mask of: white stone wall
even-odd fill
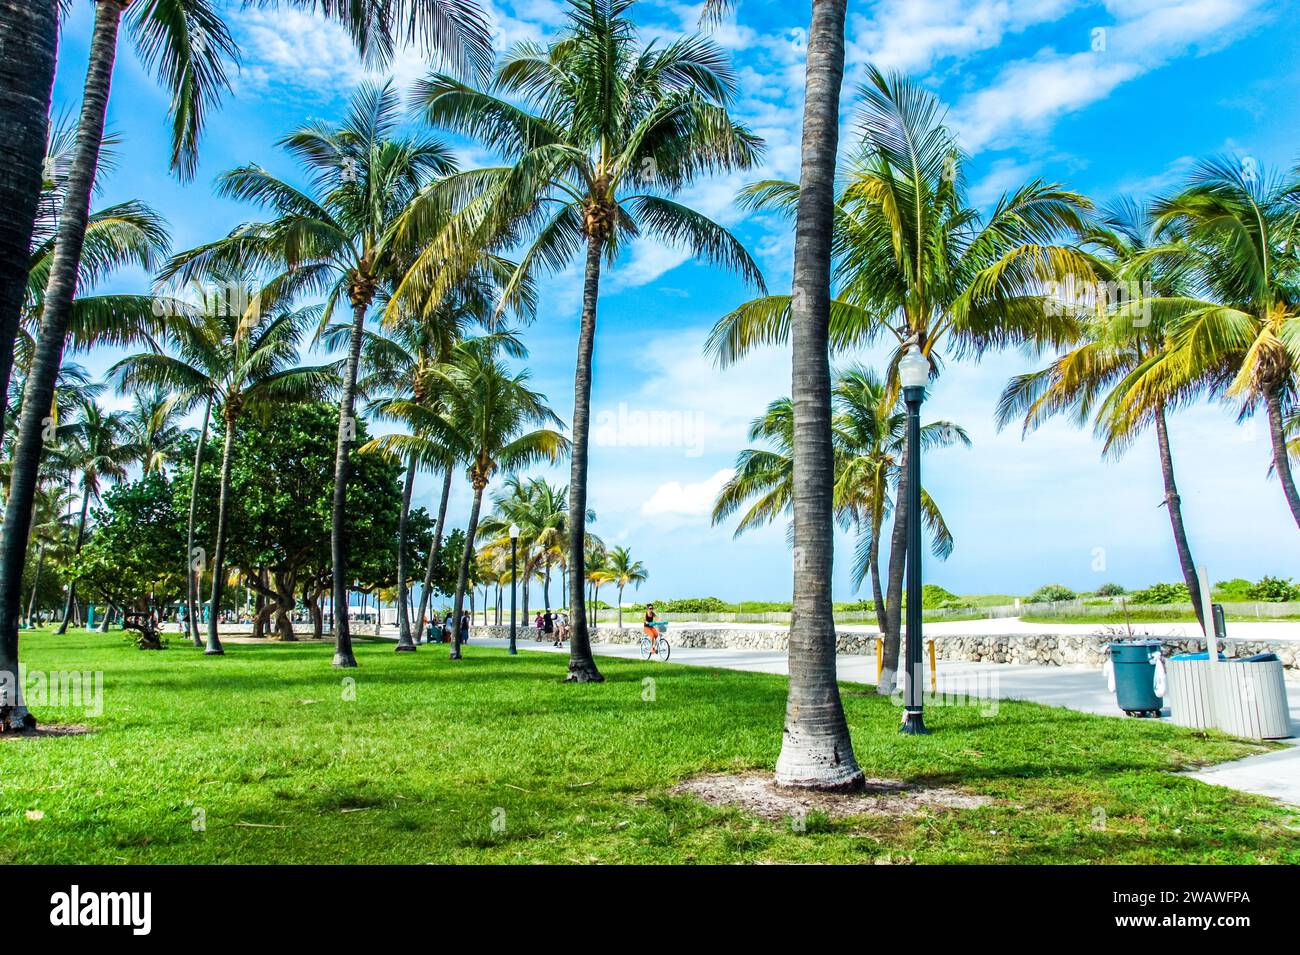
[[[1118,638],[1110,635],[1010,634],[942,635],[934,638],[937,658],[945,660],[1059,666],[1085,665],[1100,666],[1104,663],[1106,646]],[[695,629],[673,625],[667,635],[675,647],[785,651],[788,646],[788,631],[775,629]],[[1224,648],[1227,657],[1243,657],[1265,652],[1275,652],[1288,670],[1300,670],[1300,641],[1253,641],[1228,639]],[[837,651],[844,654],[875,655],[876,635],[857,632],[842,632],[837,637]],[[640,628],[602,626],[590,632],[593,643],[634,644],[642,637]],[[1150,637],[1162,640],[1166,654],[1205,651],[1205,642],[1202,638]],[[509,628],[476,626],[471,633],[500,638],[509,638]],[[533,627],[520,627],[517,639],[522,642],[532,641],[536,635]]]

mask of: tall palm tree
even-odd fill
[[[833,227],[825,240],[833,243],[837,295],[828,305],[827,344],[838,349],[866,345],[883,336],[896,347],[890,362],[890,388],[897,388],[896,362],[911,343],[916,343],[936,373],[945,351],[957,358],[1011,345],[1060,346],[1078,339],[1079,321],[1067,311],[1053,307],[1046,294],[1049,283],[1071,280],[1095,282],[1094,259],[1076,246],[1092,204],[1081,195],[1035,180],[1002,197],[987,218],[966,204],[965,157],[934,94],[904,77],[869,68],[859,118],[864,137],[850,162],[843,191],[832,209]],[[791,337],[791,298],[775,296],[752,301],[724,317],[713,330],[709,348],[724,362],[733,360],[758,344],[784,341]],[[888,641],[880,692],[892,692],[899,658],[891,652],[901,631],[901,595],[906,553],[906,508],[895,508],[891,537],[886,600]],[[800,190],[789,183],[765,182],[746,189],[745,200],[756,207],[801,212]],[[906,461],[902,462],[899,499],[906,499]],[[804,560],[819,560],[798,549]]]
[[[547,427],[525,430],[532,425],[560,424],[541,394],[528,388],[528,373],[510,371],[496,356],[496,343],[490,338],[469,340],[458,345],[451,360],[433,372],[446,389],[446,414],[437,416],[413,403],[394,403],[389,412],[406,420],[414,433],[384,436],[380,444],[388,450],[401,454],[417,451],[430,437],[454,448],[458,459],[468,462],[467,473],[474,495],[458,572],[457,587],[453,605],[454,634],[451,658],[460,659],[460,622],[484,490],[497,470],[517,470],[541,461],[558,462],[569,449],[569,442],[557,431]]]
[[[27,603],[26,624],[29,629],[34,626],[39,607],[37,602],[45,563],[48,555],[58,559],[67,557],[67,553],[61,553],[65,544],[73,537],[71,511],[73,495],[63,482],[47,482],[39,489],[33,519],[32,538],[37,550],[30,597]]]
[[[596,628],[598,621],[598,598],[599,588],[609,581],[608,570],[608,551],[603,542],[589,533],[584,556],[585,582],[588,586],[591,600],[590,626]]]
[[[580,682],[601,680],[587,636],[582,560],[587,501],[590,400],[598,298],[602,270],[637,236],[655,237],[686,248],[705,261],[734,269],[759,288],[763,284],[757,267],[737,239],[714,221],[669,198],[702,174],[752,166],[761,150],[758,139],[729,116],[728,107],[735,91],[735,78],[724,52],[703,36],[689,36],[667,43],[642,45],[628,13],[632,0],[570,0],[566,31],[548,47],[520,43],[497,67],[490,88],[479,89],[438,73],[423,82],[415,94],[429,123],[468,134],[507,159],[509,166],[465,174],[464,189],[473,193],[462,214],[464,225],[425,250],[426,267],[415,272],[421,286],[468,233],[497,238],[503,229],[531,242],[520,259],[519,280],[539,270],[557,272],[581,254],[584,258],[584,286],[577,354],[569,502],[570,608],[574,621],[568,679]]]
[[[1172,223],[1155,229],[1150,208],[1123,198],[1104,210],[1084,242],[1098,253],[1096,269],[1118,292],[1125,287],[1141,293],[1090,295],[1078,301],[1062,301],[1064,307],[1083,307],[1088,313],[1083,340],[1040,370],[1013,378],[998,401],[997,418],[999,429],[1015,418],[1022,418],[1024,435],[1054,415],[1065,414],[1081,426],[1091,420],[1095,432],[1103,441],[1103,454],[1121,454],[1148,425],[1154,426],[1164,492],[1164,504],[1170,520],[1177,556],[1198,619],[1205,627],[1200,600],[1200,587],[1185,527],[1175,475],[1167,423],[1168,413],[1180,404],[1190,402],[1213,383],[1205,378],[1188,380],[1178,393],[1134,394],[1150,367],[1165,358],[1173,311],[1150,308],[1153,296],[1169,302],[1187,297],[1189,274],[1174,257],[1152,258],[1148,251],[1179,241]]]
[[[258,290],[241,283],[225,283],[215,295],[169,319],[163,346],[122,359],[109,370],[121,389],[158,388],[176,392],[178,406],[187,410],[201,405],[205,412],[196,447],[189,510],[186,559],[191,586],[188,613],[193,643],[204,646],[206,656],[224,653],[218,634],[219,615],[225,584],[225,557],[230,485],[237,421],[248,412],[267,417],[277,404],[315,397],[337,382],[332,367],[305,367],[295,364],[306,327],[315,317],[314,309],[293,309],[270,288]],[[197,560],[194,542],[199,471],[211,415],[216,410],[222,415],[224,435],[214,547],[210,561]],[[197,602],[193,597],[206,562],[212,573],[206,643],[199,643]],[[167,269],[174,272],[192,253],[183,253]]]
[[[5,65],[0,72],[0,120],[6,133],[0,141],[0,443],[5,435],[8,412],[8,394],[13,365],[13,346],[18,330],[29,275],[24,263],[32,243],[42,189],[46,178],[46,141],[54,75],[58,24],[54,3],[31,4],[26,0],[0,0],[0,60]]]
[[[1174,397],[1203,381],[1212,381],[1211,392],[1238,403],[1243,418],[1263,407],[1267,418],[1273,467],[1294,520],[1300,527],[1300,499],[1287,450],[1286,418],[1298,409],[1297,375],[1300,369],[1300,257],[1296,245],[1300,222],[1300,167],[1284,178],[1268,175],[1232,158],[1220,157],[1197,164],[1183,193],[1153,203],[1156,228],[1175,227],[1179,238],[1146,251],[1146,258],[1171,263],[1191,273],[1191,290],[1184,296],[1156,297],[1149,305],[1154,316],[1168,317],[1169,347],[1139,375],[1123,410]]]
[[[632,559],[629,549],[622,547],[615,547],[608,552],[605,573],[607,580],[615,585],[618,591],[618,627],[622,628],[622,601],[624,588],[630,583],[639,589],[640,584],[648,579],[648,573],[642,562]]]
[[[794,609],[789,644],[790,680],[782,747],[775,772],[778,785],[827,790],[855,789],[862,785],[863,775],[857,766],[836,682],[835,643],[831,590],[833,550],[833,451],[830,430],[831,414],[829,340],[834,189],[839,141],[840,93],[843,81],[847,0],[813,0],[806,53],[806,78],[796,221],[792,295],[787,301],[785,329],[792,342],[792,408],[797,420],[793,444],[797,464],[790,496],[794,514]],[[733,0],[706,0],[701,18],[712,21],[734,6]]]
[[[291,290],[323,292],[327,296],[321,328],[326,328],[338,306],[351,308],[351,326],[339,409],[331,538],[334,605],[346,609],[349,582],[346,496],[350,450],[356,433],[355,398],[366,317],[382,288],[396,283],[422,237],[404,228],[403,212],[434,178],[455,168],[446,146],[429,138],[398,138],[399,99],[391,87],[366,84],[353,96],[347,119],[337,128],[318,121],[299,128],[279,142],[312,176],[314,196],[291,185],[256,165],[245,166],[222,175],[217,186],[220,195],[255,202],[276,211],[276,219],[239,227],[226,238],[187,255],[177,273],[188,278],[216,268],[235,270],[256,265],[284,270],[274,281]],[[335,667],[356,667],[346,615],[340,612],[335,618]]]
[[[80,403],[74,419],[66,429],[67,444],[64,450],[64,459],[70,470],[77,475],[78,489],[81,502],[73,554],[74,559],[80,552],[84,542],[90,502],[99,500],[105,482],[115,483],[126,478],[129,463],[139,457],[139,447],[130,441],[129,417],[125,412],[108,412],[93,400]],[[68,586],[64,614],[57,633],[66,633],[75,603],[76,585],[74,580]]]

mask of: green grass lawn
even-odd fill
[[[453,664],[441,648],[397,656],[389,643],[361,643],[357,671],[332,671],[328,645],[231,645],[225,658],[208,658],[180,643],[162,652],[138,652],[118,636],[25,634],[22,653],[30,669],[104,671],[104,712],[95,718],[66,709],[37,710],[44,721],[89,724],[88,735],[0,741],[0,863],[721,862],[793,861],[1042,862],[1300,862],[1300,833],[1294,813],[1267,801],[1166,772],[1258,751],[1260,746],[1143,721],[1101,718],[1024,703],[1004,702],[993,717],[974,707],[931,708],[932,737],[900,737],[896,706],[860,685],[845,684],[845,701],[859,761],[869,776],[941,783],[993,797],[991,805],[905,817],[809,818],[808,831],[667,793],[676,782],[698,773],[772,768],[779,746],[786,680],[774,676],[601,658],[604,685],[563,685],[564,656],[468,647],[465,660]]]

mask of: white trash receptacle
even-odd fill
[[[1278,739],[1290,737],[1292,732],[1283,665],[1275,653],[1267,653],[1231,661],[1218,667],[1213,693],[1217,727],[1233,735],[1257,739]]]
[[[1210,687],[1210,663],[1206,652],[1200,653],[1178,654],[1168,658],[1167,665],[1168,696],[1166,701],[1171,711],[1171,721],[1177,725],[1200,729],[1211,728],[1215,726]],[[1220,654],[1221,661],[1226,659]]]

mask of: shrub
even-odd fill
[[[1247,595],[1250,599],[1273,602],[1282,602],[1300,599],[1300,588],[1292,584],[1289,578],[1278,578],[1270,576],[1265,576],[1256,583],[1248,588]]]
[[[663,601],[656,604],[656,610],[667,613],[720,613],[728,610],[730,606],[719,598],[713,597],[699,597]]]
[[[958,597],[937,584],[924,584],[922,590],[922,603],[923,609],[938,609],[947,604],[954,604],[961,605]]]
[[[1095,595],[1099,597],[1107,597],[1120,596],[1125,594],[1126,590],[1123,586],[1116,583],[1107,583],[1102,585],[1095,591]]]
[[[1243,578],[1236,578],[1226,581],[1220,581],[1214,585],[1213,591],[1216,598],[1226,601],[1243,601],[1249,599],[1249,592],[1254,585],[1250,581]]]
[[[1133,604],[1167,604],[1179,602],[1190,602],[1190,594],[1185,583],[1170,584],[1166,583],[1156,583],[1145,589],[1133,592],[1131,596]]]
[[[1069,601],[1075,600],[1077,596],[1075,592],[1069,588],[1059,584],[1049,584],[1041,587],[1028,597],[1028,603],[1043,603]]]

